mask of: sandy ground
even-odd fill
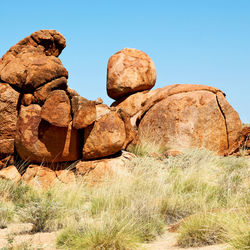
[[[177,242],[176,237],[177,239],[177,233],[173,233],[166,231],[164,234],[158,237],[157,238],[154,242],[147,244],[145,244],[143,245],[144,249],[151,250],[194,250],[223,250],[227,248],[228,247],[226,244],[214,245],[202,247],[188,248],[181,248],[177,246]]]
[[[33,249],[52,250],[56,249],[55,245],[56,239],[58,232],[42,233],[30,234],[30,232],[32,228],[32,224],[24,224],[17,223],[19,224],[12,223],[14,224],[9,224],[7,228],[3,229],[0,229],[0,249],[5,249],[9,247],[16,246],[20,246],[27,247],[23,249]]]
[[[56,239],[58,232],[43,233],[39,233],[31,234],[32,224],[24,223],[14,223],[8,225],[8,227],[4,229],[0,229],[0,250],[4,249],[8,249],[8,247],[19,246],[27,247],[25,248],[20,248],[20,249],[56,250]],[[154,241],[150,243],[141,245],[138,249],[159,250],[179,250],[183,249],[188,250],[222,250],[226,249],[227,245],[223,244],[196,248],[181,248],[176,245],[176,239],[177,233],[173,233],[166,230],[164,234],[160,236]]]

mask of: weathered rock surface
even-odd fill
[[[156,104],[150,109],[148,111],[142,119],[139,125],[139,138],[142,140],[158,140],[164,146],[177,150],[181,150],[189,148],[204,147],[220,154],[223,154],[228,147],[227,134],[224,117],[219,107],[216,99],[216,95],[208,91],[193,91],[186,93],[181,93],[170,96]]]
[[[56,127],[41,119],[41,106],[34,104],[26,107],[22,105],[20,112],[17,123],[17,131],[15,141],[16,150],[22,159],[30,161],[39,163],[44,162],[55,162],[74,161],[80,158],[80,140],[79,136],[78,131],[73,128],[71,122],[68,127]]]
[[[1,178],[4,179],[11,180],[17,182],[21,179],[21,176],[16,167],[12,165],[12,166],[7,167],[2,169],[1,171],[0,169],[0,180]]]
[[[16,129],[17,113],[17,108],[19,97],[20,94],[12,88],[9,84],[1,83],[0,84],[0,158],[14,153],[14,138]]]
[[[120,117],[116,112],[111,112],[105,115],[104,115],[92,125],[86,128],[84,132],[83,159],[95,159],[111,155],[116,153],[121,150],[123,146],[126,139],[126,134],[125,127],[124,123]]]
[[[63,182],[61,183],[70,184],[74,184],[76,182],[76,178],[74,172],[66,169],[65,170],[61,170],[55,171],[56,174],[59,181]]]
[[[37,89],[34,93],[35,99],[36,97],[36,102],[39,104],[43,104],[50,93],[55,90],[59,89],[66,90],[67,88],[67,80],[65,77],[61,77],[61,78],[56,79],[44,85]]]
[[[155,84],[156,80],[156,70],[153,62],[149,56],[140,50],[134,49],[125,48],[117,53],[110,57],[108,64],[107,75],[107,92],[110,97],[116,100],[120,98],[139,91],[148,90],[152,88]]]
[[[25,173],[23,175],[21,179],[25,184],[28,184],[34,186],[39,187],[43,189],[48,189],[55,180],[56,182],[56,173],[52,170],[46,167],[34,165],[30,165],[27,169]]]
[[[230,151],[234,143],[240,135],[242,131],[242,123],[240,119],[238,114],[228,102],[225,98],[225,96],[220,92],[218,92],[217,95],[217,100],[220,108],[223,114],[225,121],[227,133],[228,141],[228,150]]]
[[[98,120],[103,116],[111,112],[110,106],[109,108],[108,105],[104,104],[99,104],[97,105],[96,106],[96,120]]]
[[[42,107],[41,114],[41,118],[45,120],[51,124],[55,126],[62,127],[68,127],[68,126],[72,119],[71,114],[71,108],[70,101],[65,91],[61,90],[55,90],[50,93]]]
[[[26,91],[30,91],[34,90],[40,86],[53,80],[62,77],[68,77],[68,72],[63,66],[61,62],[57,57],[66,45],[64,37],[56,31],[52,30],[42,30],[32,34],[19,42],[8,51],[2,58],[0,62],[0,78],[3,81],[13,85]]]
[[[73,120],[73,127],[77,129],[80,129],[85,128],[93,123],[96,119],[96,106],[94,101],[90,101],[80,96],[73,96],[71,103],[72,101]]]
[[[94,183],[101,181],[104,178],[108,177],[109,178],[115,175],[119,175],[119,174],[124,177],[126,176],[127,172],[126,166],[127,162],[135,157],[135,155],[131,153],[123,151],[122,150],[122,154],[113,158],[108,158],[99,160],[87,161],[79,161],[76,166],[76,173],[77,175],[81,175],[85,177],[87,181],[91,181],[89,182]]]

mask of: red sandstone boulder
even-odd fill
[[[107,68],[107,92],[110,97],[116,100],[120,98],[139,91],[151,89],[155,84],[156,80],[156,70],[153,62],[149,56],[140,50],[134,49],[125,48],[117,53],[110,57]]]
[[[123,146],[126,139],[126,132],[124,123],[120,117],[116,112],[111,112],[105,115],[104,115],[92,125],[88,127],[84,130],[84,135],[83,158],[86,159],[95,159],[111,155],[116,153],[121,150]]]
[[[12,166],[7,167],[1,170],[0,171],[0,179],[5,179],[17,182],[21,179],[21,176],[16,167],[12,165]]]
[[[176,150],[180,151],[187,148],[203,147],[223,155],[228,149],[237,139],[241,131],[241,121],[236,111],[229,105],[221,91],[212,87],[200,85],[172,85],[161,89],[158,89],[141,94],[144,100],[133,110],[129,105],[135,103],[136,98],[131,96],[124,100],[125,104],[122,102],[117,104],[117,107],[124,107],[134,115],[131,120],[135,117],[134,124],[138,126],[138,140],[156,140],[164,146]]]
[[[90,101],[80,96],[74,96],[72,99],[73,122],[73,127],[77,129],[80,129],[85,128],[93,123],[96,119],[96,106],[94,101]]]
[[[14,138],[16,129],[17,113],[17,106],[19,98],[19,93],[16,91],[9,85],[5,83],[0,83],[0,159],[3,157],[14,153]]]
[[[22,105],[19,115],[17,123],[17,131],[15,141],[16,150],[22,159],[30,161],[39,163],[44,162],[55,162],[74,161],[80,158],[80,140],[79,136],[78,131],[73,128],[71,122],[68,127],[56,127],[41,119],[41,106],[34,104],[26,107]]]
[[[68,72],[63,66],[61,62],[57,57],[66,45],[64,37],[56,31],[52,30],[42,30],[32,34],[19,42],[8,51],[2,58],[0,62],[0,77],[3,81],[13,85],[26,91],[31,91],[55,79],[62,77],[68,77]]]
[[[41,114],[41,118],[53,125],[55,126],[62,127],[68,127],[68,126],[72,119],[71,114],[71,108],[70,101],[65,91],[61,90],[55,90],[50,93],[42,107]]]

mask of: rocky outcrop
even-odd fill
[[[107,68],[107,92],[110,97],[116,100],[120,98],[139,91],[151,89],[155,84],[156,80],[156,70],[153,62],[151,58],[146,54],[140,50],[134,49],[125,48],[117,53],[110,57]]]
[[[165,149],[164,157],[179,155],[183,149],[190,148],[204,147],[221,155],[238,154],[243,147],[246,152],[250,152],[250,135],[249,128],[243,128],[239,117],[237,113],[226,100],[225,95],[221,90],[210,86],[186,84],[177,84],[151,90],[156,80],[156,72],[154,64],[150,57],[143,52],[135,49],[124,49],[111,56],[108,63],[107,76],[107,91],[109,96],[116,100],[110,107],[102,102],[101,98],[91,101],[82,97],[74,90],[68,87],[67,81],[68,73],[58,57],[66,45],[65,38],[55,30],[41,30],[30,35],[22,40],[10,49],[0,60],[0,177],[16,181],[20,180],[20,175],[15,167],[16,159],[26,161],[27,168],[21,180],[26,183],[48,188],[53,182],[59,182],[67,184],[75,183],[77,176],[83,176],[95,181],[103,178],[106,174],[111,177],[125,167],[125,162],[132,157],[130,153],[120,152],[134,144],[138,144],[152,140]],[[73,161],[79,161],[76,166],[68,168]]]

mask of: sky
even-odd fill
[[[27,0],[10,0],[6,1],[0,0],[0,57],[13,45],[25,37],[40,29],[55,29],[65,36],[67,42],[67,46],[59,57],[69,73],[68,85],[84,97],[93,100],[100,96],[109,106],[113,101],[106,95],[106,83],[107,63],[110,56],[124,48],[135,48],[143,51],[151,57],[155,64],[157,72],[157,81],[154,89],[177,83],[202,84],[217,87],[227,94],[227,99],[237,112],[244,123],[250,123],[250,0],[135,0],[119,1],[107,0],[103,1],[99,0],[86,1],[74,0],[45,0],[41,1]]]

